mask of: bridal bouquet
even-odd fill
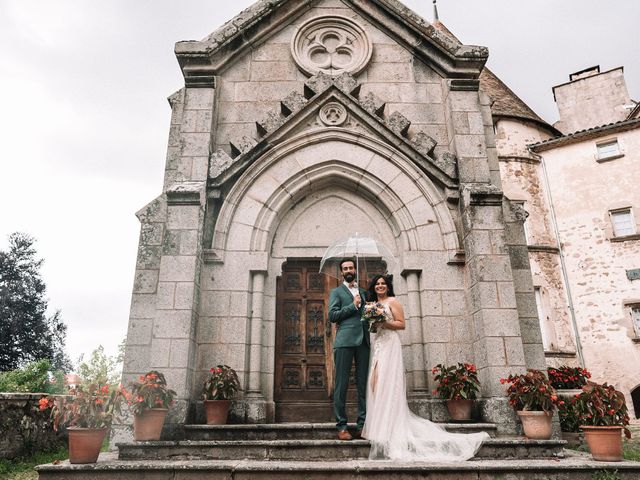
[[[387,317],[384,307],[381,303],[370,302],[365,304],[364,310],[362,316],[363,321],[367,321],[369,325],[369,332],[373,333],[377,333],[379,326],[386,321]]]

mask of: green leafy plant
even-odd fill
[[[561,430],[563,432],[579,433],[580,420],[573,401],[566,402],[563,400],[559,400],[558,405],[558,412]]]
[[[623,394],[607,383],[599,384],[593,382],[589,382],[582,388],[582,392],[575,397],[572,401],[580,421],[580,425],[591,426],[622,426],[626,437],[631,439],[631,432],[627,427],[629,424],[629,417],[625,399]]]
[[[551,412],[559,404],[564,404],[564,401],[558,399],[555,389],[551,385],[543,371],[533,369],[529,369],[526,374],[512,375],[505,379],[500,379],[501,384],[510,383],[506,393],[509,397],[509,404],[518,410],[540,411]]]
[[[103,385],[107,384],[115,388],[120,383],[122,358],[120,355],[114,356],[110,356],[106,354],[102,345],[99,345],[96,349],[92,351],[90,356],[86,361],[82,355],[78,361],[77,373],[82,380],[88,384],[92,384]]]
[[[53,426],[56,431],[62,427],[99,428],[108,428],[114,419],[118,417],[121,411],[121,405],[124,395],[121,388],[114,389],[108,385],[100,386],[93,384],[79,386],[71,391],[71,395],[42,397],[39,402],[40,410],[50,409]]]
[[[58,394],[65,393],[64,378],[64,372],[57,370],[52,370],[51,362],[47,359],[42,359],[37,361],[29,363],[22,368],[0,373],[0,392],[22,392],[41,393]]]
[[[153,370],[139,377],[139,381],[131,383],[131,392],[124,392],[128,402],[134,414],[139,415],[148,409],[159,408],[169,408],[175,401],[176,392],[168,388],[166,380],[163,374],[158,371]]]
[[[556,389],[575,389],[582,388],[587,382],[591,375],[587,370],[579,367],[571,367],[564,365],[557,368],[549,367],[547,370],[548,376],[552,386]]]
[[[592,480],[621,480],[617,470],[598,470],[592,474]]]
[[[205,381],[203,389],[203,396],[204,400],[227,400],[233,397],[240,388],[240,383],[236,371],[226,365],[220,365],[210,369],[209,375]]]
[[[433,393],[441,398],[446,400],[475,399],[479,390],[479,383],[476,366],[469,363],[458,363],[457,365],[449,366],[445,366],[441,364],[436,365],[432,370],[435,381],[439,383]]]

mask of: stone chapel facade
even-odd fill
[[[141,231],[124,366],[125,381],[154,368],[162,371],[180,399],[170,419],[172,428],[196,418],[202,382],[211,367],[225,363],[238,371],[244,389],[234,403],[234,422],[331,421],[332,331],[326,320],[328,293],[334,281],[318,273],[319,260],[329,243],[353,232],[373,235],[386,244],[400,261],[394,273],[396,292],[405,306],[408,327],[402,334],[409,401],[416,412],[439,421],[445,417],[439,402],[431,400],[431,368],[438,363],[475,362],[482,385],[480,408],[483,420],[497,423],[500,434],[514,432],[518,427],[498,379],[526,368],[546,368],[523,221],[526,217],[521,202],[511,202],[504,196],[489,96],[480,89],[488,49],[464,45],[394,0],[275,0],[258,2],[203,40],[176,43],[176,52],[186,85],[169,98],[172,112],[163,192],[139,212]]]

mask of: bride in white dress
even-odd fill
[[[370,459],[386,459],[408,461],[448,462],[468,460],[473,457],[484,440],[490,438],[486,432],[467,434],[449,433],[439,426],[410,412],[407,402],[401,341],[397,331],[405,328],[404,312],[401,304],[394,296],[391,276],[377,275],[373,280],[369,288],[369,300],[376,299],[383,306],[387,319],[371,337],[371,353],[367,393],[367,413],[362,435],[371,442]]]

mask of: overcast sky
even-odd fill
[[[102,344],[111,355],[125,336],[140,225],[134,213],[157,196],[161,190],[170,112],[166,97],[182,86],[182,77],[172,50],[176,41],[203,38],[253,1],[189,0],[0,0],[0,246],[4,249],[9,232],[26,231],[36,237],[51,307],[60,309],[69,329],[67,344],[72,360]],[[489,67],[541,116],[551,123],[558,119],[550,87],[568,81],[568,73],[598,64],[604,70],[623,65],[631,97],[640,98],[640,73],[637,26],[640,20],[640,0],[439,0],[440,19],[466,44],[486,45],[490,51]],[[427,19],[432,19],[432,0],[405,0],[406,4]]]

